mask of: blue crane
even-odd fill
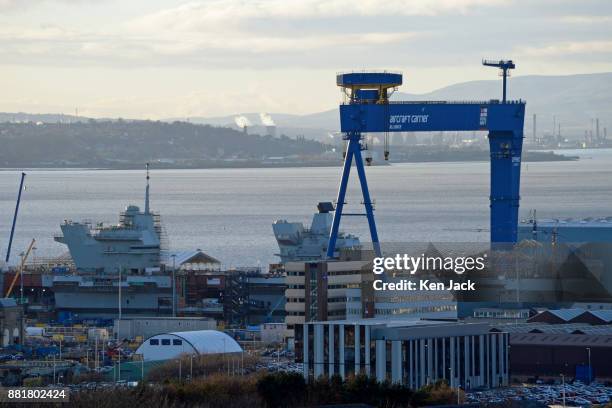
[[[522,150],[525,102],[520,100],[514,101],[499,100],[454,102],[448,101],[389,101],[389,94],[403,83],[402,73],[382,72],[363,72],[359,73],[342,73],[337,75],[336,81],[348,97],[347,102],[339,106],[341,131],[347,146],[334,216],[327,249],[327,258],[333,258],[345,201],[346,190],[353,159],[356,166],[363,196],[365,214],[346,214],[351,215],[363,215],[367,218],[374,251],[377,256],[382,256],[374,216],[374,209],[370,196],[361,151],[363,147],[363,133],[381,132],[462,131],[488,131],[491,164],[490,169],[490,236],[493,243],[514,243],[517,239],[521,157]],[[507,69],[515,68],[512,63]]]
[[[515,69],[515,65],[512,60],[498,60],[500,61],[486,60],[486,59],[482,61],[483,66],[498,67],[501,71],[501,75],[503,78],[503,87],[502,102],[506,104],[506,98],[507,78],[509,75],[509,70]]]
[[[21,177],[20,185],[17,198],[16,207],[14,213],[10,235],[8,245],[5,261],[8,264],[10,257],[11,250],[16,224],[19,209],[26,173],[22,172]]]

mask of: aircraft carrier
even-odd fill
[[[325,259],[333,220],[333,212],[336,210],[331,202],[320,202],[317,206],[318,212],[313,215],[311,226],[305,228],[302,222],[289,222],[285,220],[277,220],[273,225],[273,231],[279,247],[280,252],[276,254],[280,259],[281,263],[285,263],[291,261],[308,261]],[[341,249],[361,249],[361,244],[357,236],[340,232],[336,243],[334,252],[337,254]]]
[[[160,215],[150,210],[149,193],[149,171],[147,166],[144,212],[137,205],[128,205],[120,215],[119,222],[113,226],[100,223],[64,221],[61,227],[62,235],[54,237],[56,241],[67,245],[76,270],[57,269],[52,277],[52,290],[55,295],[55,310],[65,319],[72,317],[116,317],[120,310],[124,316],[137,315],[168,315],[172,313],[173,300],[171,271],[166,268],[167,241],[162,225]]]

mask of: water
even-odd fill
[[[279,218],[309,222],[318,201],[335,201],[341,167],[329,168],[248,169],[172,170],[153,170],[151,182],[151,208],[161,214],[173,249],[201,249],[222,261],[225,266],[268,264],[275,261],[276,245],[270,223]],[[380,238],[384,241],[483,241],[488,239],[488,232],[478,232],[479,228],[489,229],[489,164],[485,162],[464,163],[425,163],[372,167],[367,169],[372,195],[376,202],[376,216]],[[35,257],[63,254],[66,247],[53,241],[53,235],[60,233],[59,224],[65,219],[117,222],[119,212],[130,202],[144,207],[144,171],[74,170],[29,170],[12,255],[13,264],[32,238],[37,238]],[[530,209],[536,208],[540,217],[612,216],[612,149],[564,152],[582,156],[582,160],[574,162],[523,163],[521,217],[527,217]],[[5,254],[19,179],[19,171],[0,171],[0,254]],[[369,237],[366,219],[361,217],[344,217],[342,229],[359,235],[365,242]],[[346,212],[362,212],[361,199],[355,171],[353,171],[347,201]]]

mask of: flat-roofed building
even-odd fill
[[[444,379],[453,387],[468,389],[479,387],[496,387],[509,385],[508,333],[497,330],[491,331],[490,324],[398,319],[363,319],[358,321],[334,321],[305,323],[296,327],[296,356],[300,356],[304,365],[304,375],[308,380],[322,376],[339,375],[344,378],[350,375],[362,373],[374,377],[380,382],[388,380],[415,388]]]
[[[138,318],[124,318],[114,320],[114,332],[115,338],[120,340],[127,339],[134,339],[139,338],[144,339],[162,333],[185,331],[210,330],[216,329],[217,325],[215,320],[207,317],[140,317]]]
[[[315,262],[288,262],[285,266],[287,275],[286,280],[287,288],[285,292],[286,301],[285,305],[287,329],[287,337],[293,337],[295,325],[310,321],[342,320],[346,318],[347,308],[347,290],[353,288],[361,288],[363,283],[372,277],[372,272],[368,261],[319,261]]]
[[[457,302],[450,291],[444,290],[434,292],[422,290],[374,290],[374,280],[384,278],[385,282],[399,282],[410,275],[387,276],[381,277],[372,273],[372,264],[369,260],[349,261],[330,260],[313,262],[291,262],[286,264],[287,277],[286,302],[286,321],[288,329],[287,337],[294,337],[294,326],[305,322],[335,320],[357,320],[365,318],[379,318],[396,319],[400,317],[428,319],[457,320]]]
[[[510,371],[512,376],[544,376],[557,377],[562,374],[588,381],[592,379],[612,379],[612,325],[591,325],[587,323],[563,323],[559,324],[541,323],[497,324],[493,330],[509,333],[509,339],[511,348],[510,357]]]

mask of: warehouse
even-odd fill
[[[582,380],[590,381],[589,377],[584,379],[584,372],[591,372],[592,378],[612,379],[612,325],[591,325],[583,323],[557,324],[535,323],[515,324],[498,325],[493,329],[509,333],[509,340],[511,349],[510,358],[511,376],[548,376],[557,377],[562,374],[568,377],[578,377],[582,376]]]
[[[216,322],[214,319],[205,317],[148,317],[128,318],[114,319],[114,333],[116,338],[121,340],[126,339],[137,339],[141,340],[162,333],[185,331],[212,330],[216,329]]]
[[[504,332],[491,332],[489,324],[417,320],[396,320],[376,318],[354,321],[338,321],[312,322],[297,326],[301,329],[296,331],[296,354],[303,357],[305,379],[336,375],[343,377],[360,373],[375,377],[379,381],[389,380],[415,389],[442,379],[449,381],[451,387],[473,388],[480,387],[495,387],[508,385],[508,334]]]
[[[201,330],[197,331],[175,332],[155,335],[144,341],[138,348],[135,353],[142,356],[143,361],[155,361],[175,359],[183,355],[198,355],[236,353],[242,353],[242,349],[236,341],[225,333],[214,330]]]

